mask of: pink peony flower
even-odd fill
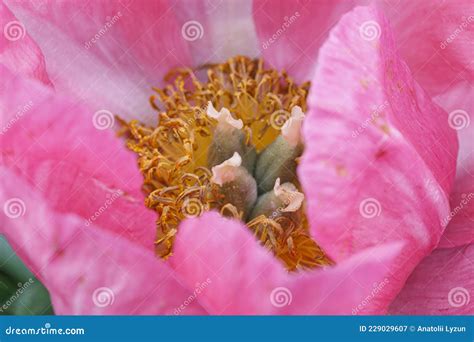
[[[207,2],[129,1],[67,2],[33,1],[26,2],[6,1],[0,5],[2,35],[0,39],[1,149],[0,228],[17,253],[49,290],[56,314],[466,314],[474,312],[472,265],[474,261],[474,172],[472,80],[472,5],[467,1],[435,2],[428,9],[423,1],[384,1],[357,8],[351,1]],[[173,255],[166,261],[154,255],[156,212],[145,208],[142,177],[135,156],[113,132],[114,115],[149,122],[156,118],[148,102],[151,86],[164,86],[163,76],[173,67],[196,67],[237,55],[260,57],[275,70],[285,69],[297,82],[312,81],[302,128],[305,147],[298,169],[311,235],[333,262],[331,266],[288,272],[276,256],[261,245],[242,221],[226,218],[214,210],[181,221],[173,245]],[[278,181],[275,191],[302,194]]]

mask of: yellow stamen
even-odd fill
[[[239,55],[224,63],[207,66],[207,82],[200,82],[191,69],[175,69],[164,78],[171,84],[163,88],[153,88],[157,94],[150,97],[150,106],[158,112],[158,124],[151,126],[134,120],[128,123],[120,121],[124,127],[122,133],[127,135],[127,147],[138,154],[138,165],[144,176],[143,188],[147,195],[145,205],[155,210],[159,215],[157,226],[156,253],[165,259],[171,255],[174,237],[178,232],[179,223],[187,217],[200,215],[204,211],[215,209],[226,215],[240,220],[243,216],[232,203],[225,203],[217,185],[211,182],[212,173],[207,166],[207,148],[210,144],[213,131],[219,121],[205,114],[210,101],[216,109],[227,108],[237,120],[241,120],[248,144],[252,143],[258,151],[266,147],[278,136],[292,109],[297,105],[306,112],[306,99],[309,87],[309,82],[297,86],[284,72],[280,73],[271,69],[265,69],[262,60],[254,60]],[[292,270],[328,265],[330,261],[309,235],[306,219],[297,225],[285,216],[270,218],[262,215],[246,223],[258,239]]]

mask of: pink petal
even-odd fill
[[[148,100],[152,87],[161,84],[164,74],[174,66],[190,66],[190,58],[187,48],[187,42],[181,34],[181,30],[173,14],[173,8],[166,0],[152,1],[121,1],[107,0],[105,1],[79,1],[69,2],[47,1],[39,3],[7,1],[7,4],[18,18],[22,21],[45,55],[48,72],[58,92],[72,94],[87,101],[98,109],[104,108],[122,115],[139,116],[144,120],[155,119],[156,114],[149,105]]]
[[[472,85],[466,84],[466,82],[459,82],[457,86],[452,88],[447,92],[435,98],[435,101],[441,104],[449,114],[451,127],[457,131],[460,143],[455,182],[450,197],[451,210],[449,216],[444,218],[443,223],[448,225],[439,243],[439,247],[444,248],[449,247],[460,246],[474,242],[474,202],[474,101],[472,96],[473,90]]]
[[[22,23],[18,21],[8,8],[2,2],[0,5],[0,25],[3,34],[0,37],[0,62],[15,72],[30,77],[35,78],[46,84],[51,84],[45,68],[44,57],[37,45],[30,37]]]
[[[472,82],[474,74],[474,66],[472,62],[472,42],[474,38],[474,31],[471,24],[474,20],[472,2],[468,0],[452,0],[448,1],[440,0],[431,1],[429,6],[422,0],[402,1],[398,0],[378,1],[378,5],[383,7],[393,25],[397,41],[402,57],[406,60],[417,80],[431,95],[439,94],[447,91],[447,88],[453,87],[461,78]],[[413,20],[413,18],[420,18],[420,20]]]
[[[474,150],[472,150],[470,155],[466,157],[466,160],[459,159],[457,173],[453,191],[451,192],[450,199],[451,209],[449,215],[443,219],[443,223],[448,225],[440,240],[439,247],[442,248],[460,246],[474,242],[474,154]]]
[[[442,249],[437,249],[420,263],[409,278],[404,288],[397,298],[391,306],[390,313],[399,315],[414,314],[453,315],[474,314],[474,278],[472,277],[474,254],[474,245],[471,244],[454,248]]]
[[[155,233],[156,214],[145,208],[143,195],[140,189],[143,179],[137,167],[136,157],[125,148],[123,141],[114,136],[112,129],[103,130],[113,119],[111,113],[101,112],[97,115],[88,108],[57,96],[48,88],[35,81],[24,80],[11,74],[6,68],[0,66],[1,78],[9,87],[0,91],[1,120],[0,151],[2,163],[23,177],[48,200],[49,205],[56,211],[63,213],[74,213],[83,219],[82,225],[86,227],[93,223],[116,234],[121,235],[152,250]]]
[[[185,28],[182,32],[187,32],[189,41],[189,49],[191,53],[194,67],[210,63],[220,63],[228,59],[237,55],[243,55],[256,58],[259,54],[257,38],[253,23],[252,12],[252,0],[224,1],[194,0],[192,1],[179,1],[175,3],[173,9],[180,27]]]
[[[49,290],[54,308],[56,314],[171,314],[189,297],[189,291],[183,287],[168,266],[155,257],[151,249],[147,250],[112,232],[103,230],[95,224],[84,228],[83,219],[73,214],[60,214],[47,205],[47,199],[39,195],[34,188],[10,170],[0,167],[2,183],[0,190],[0,202],[4,210],[0,216],[0,227],[20,257]],[[192,301],[187,308],[186,314],[202,314],[206,313],[196,301]]]
[[[338,1],[330,0],[308,1],[289,1],[281,0],[277,1],[257,0],[253,4],[254,19],[259,41],[259,47],[266,62],[276,69],[284,69],[288,71],[289,75],[299,81],[308,81],[314,69],[317,54],[320,47],[326,39],[330,30],[337,22],[343,14],[353,8],[355,1]]]
[[[387,244],[377,248],[369,249],[332,268],[288,274],[281,263],[257,242],[248,229],[240,222],[223,218],[217,213],[209,212],[198,218],[186,220],[180,226],[174,248],[174,255],[170,260],[173,267],[188,286],[199,288],[198,299],[211,314],[336,314],[383,313],[400,288],[392,287],[390,270],[395,267],[394,263],[401,248],[401,244]]]
[[[309,100],[310,109],[303,128],[306,147],[299,170],[299,175],[308,200],[308,212],[312,233],[317,241],[334,260],[340,261],[366,248],[390,241],[404,240],[406,244],[397,266],[398,278],[402,283],[416,264],[436,246],[443,230],[441,221],[449,212],[448,197],[454,177],[457,148],[456,132],[448,126],[447,114],[436,106],[412,78],[409,70],[396,54],[391,32],[385,19],[370,7],[359,7],[342,18],[321,50]]]

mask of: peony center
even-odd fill
[[[221,64],[206,66],[207,78],[204,82],[197,78],[204,70],[179,69],[171,71],[164,79],[169,83],[165,88],[154,88],[156,94],[150,97],[151,106],[158,112],[158,124],[151,126],[134,120],[123,124],[128,147],[137,154],[139,167],[144,176],[143,188],[147,195],[145,205],[158,213],[157,226],[156,253],[165,259],[172,255],[174,236],[179,233],[179,224],[184,219],[198,216],[209,210],[219,210],[222,215],[242,220],[262,244],[274,253],[286,266],[288,270],[294,270],[329,265],[330,261],[318,245],[310,237],[305,211],[304,195],[297,177],[296,168],[304,147],[300,132],[305,110],[309,83],[298,85],[284,72],[264,68],[263,61],[237,56]]]

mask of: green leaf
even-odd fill
[[[24,264],[11,248],[6,240],[0,236],[0,315],[50,315],[54,314],[48,291],[41,283],[27,268]]]

